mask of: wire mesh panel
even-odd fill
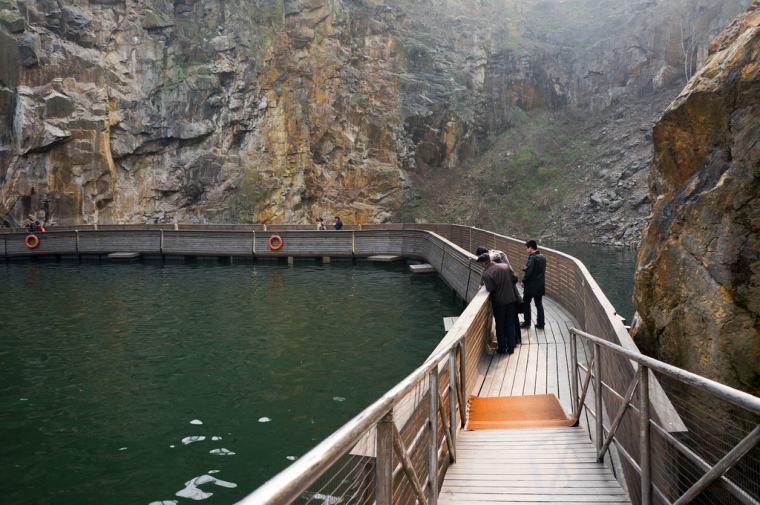
[[[656,441],[653,445],[658,452],[658,457],[653,459],[654,484],[659,487],[671,502],[691,487],[706,473],[707,469],[716,465],[729,451],[735,447],[760,424],[760,416],[688,384],[676,380],[662,373],[655,372],[655,377],[659,380],[685,425],[685,431],[673,433],[668,437],[660,430],[656,430]],[[724,477],[713,484],[691,503],[712,504],[756,503],[760,496],[760,449],[756,446],[725,473]]]
[[[293,503],[298,504],[335,504],[339,503],[360,505],[373,503],[375,499],[376,463],[376,446],[374,438],[370,436],[371,440],[363,440],[324,473]]]

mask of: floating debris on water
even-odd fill
[[[213,436],[212,439],[214,441],[220,440],[223,438],[219,436]]]
[[[203,423],[203,422],[197,419],[190,421],[190,424],[198,425],[202,425]]]
[[[127,448],[127,447],[123,447],[118,450],[121,451],[128,449]]]
[[[227,448],[220,448],[218,449],[214,449],[209,452],[212,454],[228,456],[231,455],[235,455],[235,453],[226,449]]]
[[[287,456],[286,459],[293,461],[294,461],[298,458],[295,456]]]
[[[269,422],[271,421],[271,419],[267,417],[262,417],[261,419],[260,417],[258,421],[262,423]]]
[[[334,397],[333,396],[333,400],[338,402],[342,402],[346,400],[346,399],[342,397],[336,397],[338,396]]]
[[[176,496],[188,498],[195,500],[202,500],[211,497],[213,493],[203,491],[196,486],[198,486],[208,483],[213,483],[219,486],[229,488],[233,488],[237,487],[237,484],[217,479],[209,475],[202,475],[191,480],[185,483],[185,488],[177,492]]]
[[[206,436],[189,436],[191,437],[186,437],[182,439],[182,443],[186,445],[187,445],[194,442],[201,441],[205,440]]]

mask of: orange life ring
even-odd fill
[[[39,245],[39,240],[35,235],[31,234],[26,237],[25,242],[27,246],[31,249],[35,248]],[[29,243],[32,242],[34,243]]]
[[[271,236],[268,242],[270,249],[275,251],[279,250],[282,246],[283,242],[281,237],[277,235],[272,235],[274,236]],[[273,240],[276,240],[275,239],[280,243],[276,246],[277,247],[273,246]]]

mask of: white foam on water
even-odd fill
[[[222,455],[224,456],[235,455],[235,453],[226,449],[227,448],[220,448],[218,449],[214,449],[210,451],[211,454]]]
[[[127,448],[127,447],[123,447],[118,450],[121,451],[128,449]]]
[[[163,501],[155,501],[150,503],[149,505],[175,505],[179,502],[176,500],[165,500]]]
[[[28,401],[28,398],[20,398],[20,401]]]
[[[322,500],[322,504],[327,505],[334,505],[342,502],[344,498],[318,493],[314,493],[306,492],[300,497],[309,500],[311,499],[316,500]]]
[[[220,440],[223,438],[219,436],[213,436],[211,440],[216,441]]]
[[[175,445],[170,445],[170,448],[175,448]]]
[[[342,402],[345,401],[345,398],[335,396],[337,397],[333,397],[333,400],[338,402]]]
[[[293,461],[294,461],[298,458],[295,456],[287,456],[286,459]]]
[[[202,491],[198,486],[208,483],[213,483],[219,486],[229,488],[233,488],[237,487],[237,484],[217,479],[209,475],[202,475],[191,480],[185,483],[186,487],[182,490],[179,491],[174,495],[195,500],[202,500],[211,497],[214,493]]]
[[[187,445],[194,442],[201,441],[205,440],[206,436],[189,436],[191,437],[186,437],[182,439],[182,444]]]
[[[262,417],[261,419],[260,417],[258,421],[262,423],[269,422],[271,421],[271,419],[267,417]]]
[[[218,473],[221,471],[219,470],[210,470],[206,473],[211,474]]]
[[[190,421],[190,424],[197,425],[202,425],[203,423],[203,422],[197,419]]]

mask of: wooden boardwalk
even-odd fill
[[[588,420],[583,416],[580,427],[462,431],[457,440],[457,461],[447,471],[438,502],[445,505],[480,503],[534,504],[539,503],[622,504],[631,502],[607,466],[595,462],[595,450],[587,429]],[[475,391],[481,397],[528,395],[555,393],[569,418],[572,412],[570,382],[571,358],[569,328],[577,325],[573,317],[552,300],[544,297],[546,322],[544,330],[522,329],[522,344],[517,347],[513,355],[502,355],[490,352],[480,364],[485,373]],[[579,359],[584,363],[583,346],[579,346]],[[534,306],[532,322],[536,321]]]

